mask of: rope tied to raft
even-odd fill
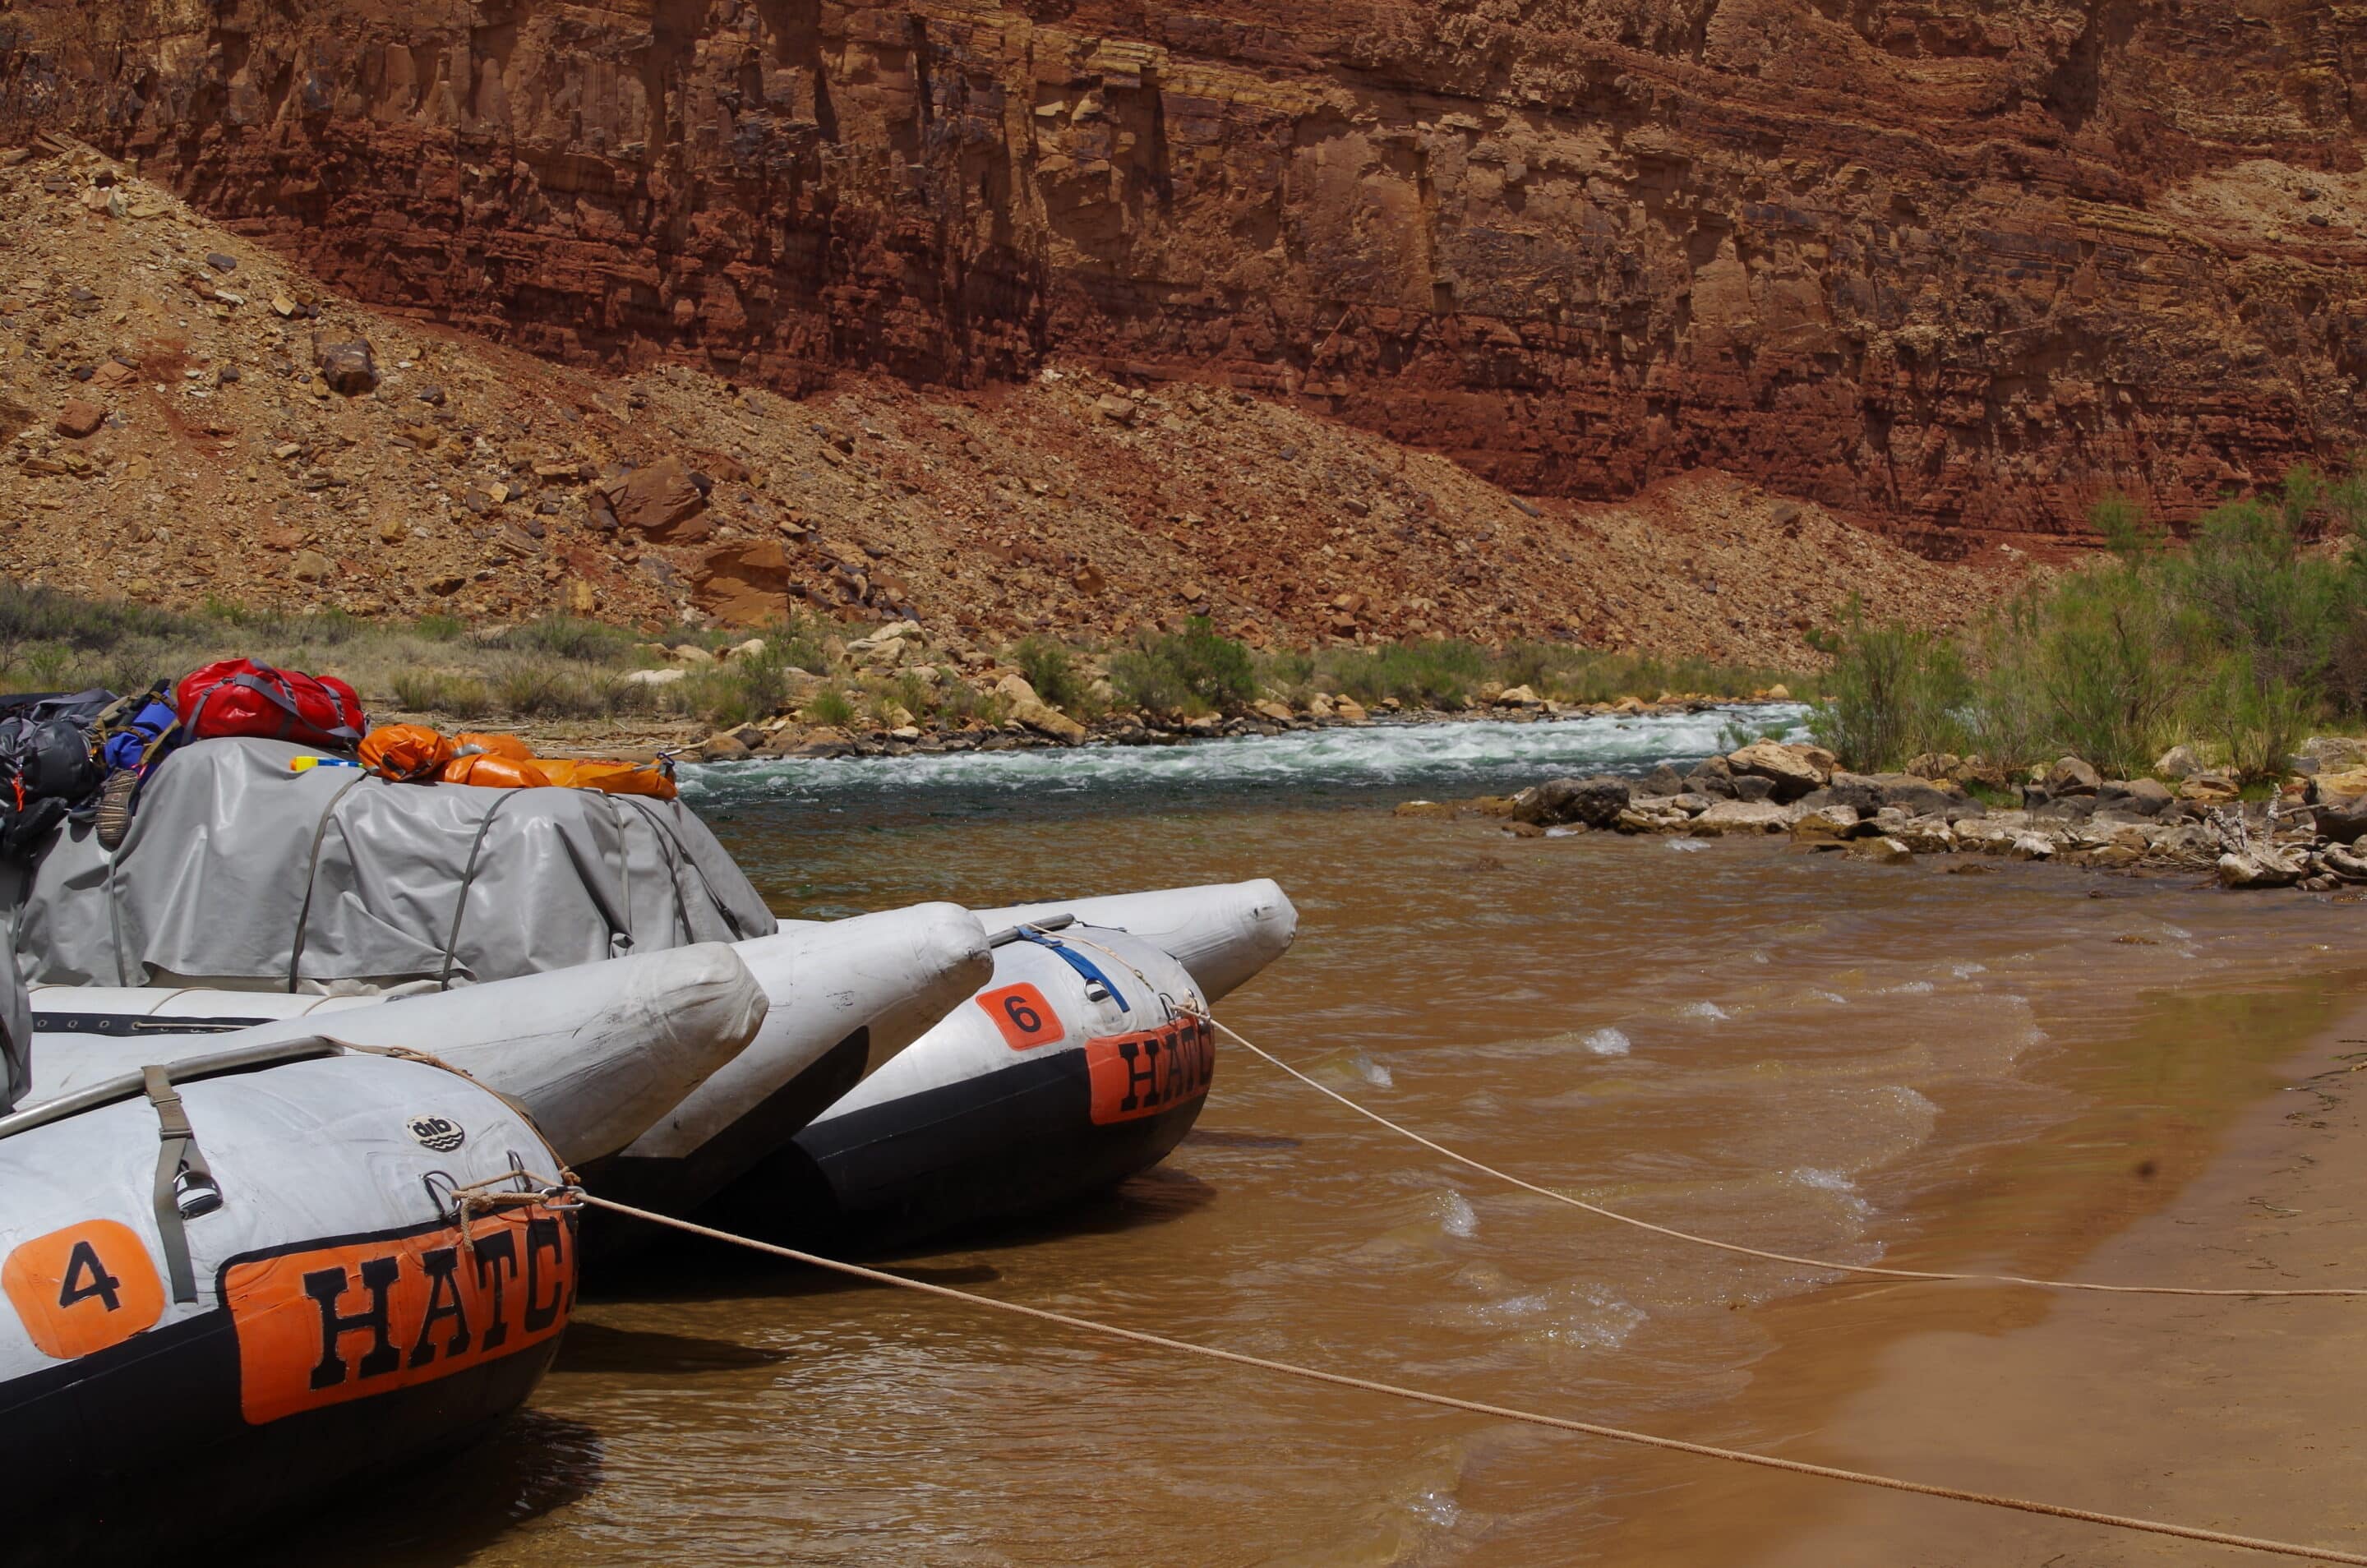
[[[558,1212],[577,1207],[578,1180],[573,1171],[561,1167],[558,1181],[531,1176],[520,1166],[515,1165],[510,1171],[448,1189],[454,1223],[459,1231],[459,1249],[474,1262],[474,1221],[479,1214],[537,1207]]]
[[[2218,1288],[2117,1284],[2053,1280],[2004,1274],[1909,1269],[1813,1258],[1746,1246],[1650,1222],[1520,1178],[1442,1145],[1336,1091],[1251,1042],[1205,1011],[1196,1015],[1221,1035],[1332,1100],[1387,1129],[1452,1161],[1512,1186],[1606,1220],[1677,1241],[1741,1256],[1805,1268],[1909,1282],[1959,1282],[2112,1294],[2221,1298],[2354,1298],[2367,1296],[2367,1287]]]
[[[599,1210],[866,1281],[1106,1337],[1290,1377],[1620,1443],[1871,1487],[2310,1561],[2367,1567],[2367,1554],[2284,1541],[1965,1489],[1711,1445],[1467,1399],[1195,1343],[975,1293],[768,1243],[596,1196],[574,1183],[546,1183],[537,1177],[535,1182],[572,1205]]]

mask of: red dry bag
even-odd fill
[[[176,688],[176,705],[184,736],[192,740],[221,737],[261,737],[348,751],[357,744],[366,728],[361,702],[352,687],[341,680],[278,670],[241,659],[212,663],[185,677]]]

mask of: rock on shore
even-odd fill
[[[1537,826],[1709,838],[1742,834],[1786,834],[1806,850],[1840,852],[1881,864],[1903,864],[1926,854],[1985,855],[2103,868],[2198,872],[2232,889],[2367,886],[2367,851],[2351,847],[2367,834],[2367,769],[2361,770],[2355,790],[2344,773],[2308,779],[2274,801],[2241,803],[2233,782],[2192,766],[2175,793],[2159,779],[2112,780],[2079,758],[2060,758],[2022,786],[2019,807],[1992,806],[1972,791],[2004,795],[2005,776],[1974,759],[1917,758],[1931,773],[1852,774],[1820,748],[1762,739],[1680,773],[1666,764],[1639,781],[1605,777],[1546,781],[1501,803],[1475,803],[1468,809],[1510,817],[1515,831]],[[1457,808],[1424,803],[1421,815],[1454,815]]]

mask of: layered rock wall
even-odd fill
[[[1210,378],[1302,399],[1535,491],[1617,497],[1679,468],[1714,464],[1896,529],[1936,550],[2072,529],[2101,489],[2123,488],[2178,516],[2297,458],[2338,459],[2361,434],[2367,340],[2367,184],[2360,170],[2367,9],[2298,0],[15,0],[0,11],[0,117],[87,136],[350,292],[583,363],[686,358],[794,390],[851,366],[975,386],[1064,356],[1134,377]]]

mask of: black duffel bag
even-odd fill
[[[0,858],[28,859],[70,810],[97,794],[107,773],[96,741],[96,721],[116,700],[110,692],[94,691],[11,704],[0,712]]]

